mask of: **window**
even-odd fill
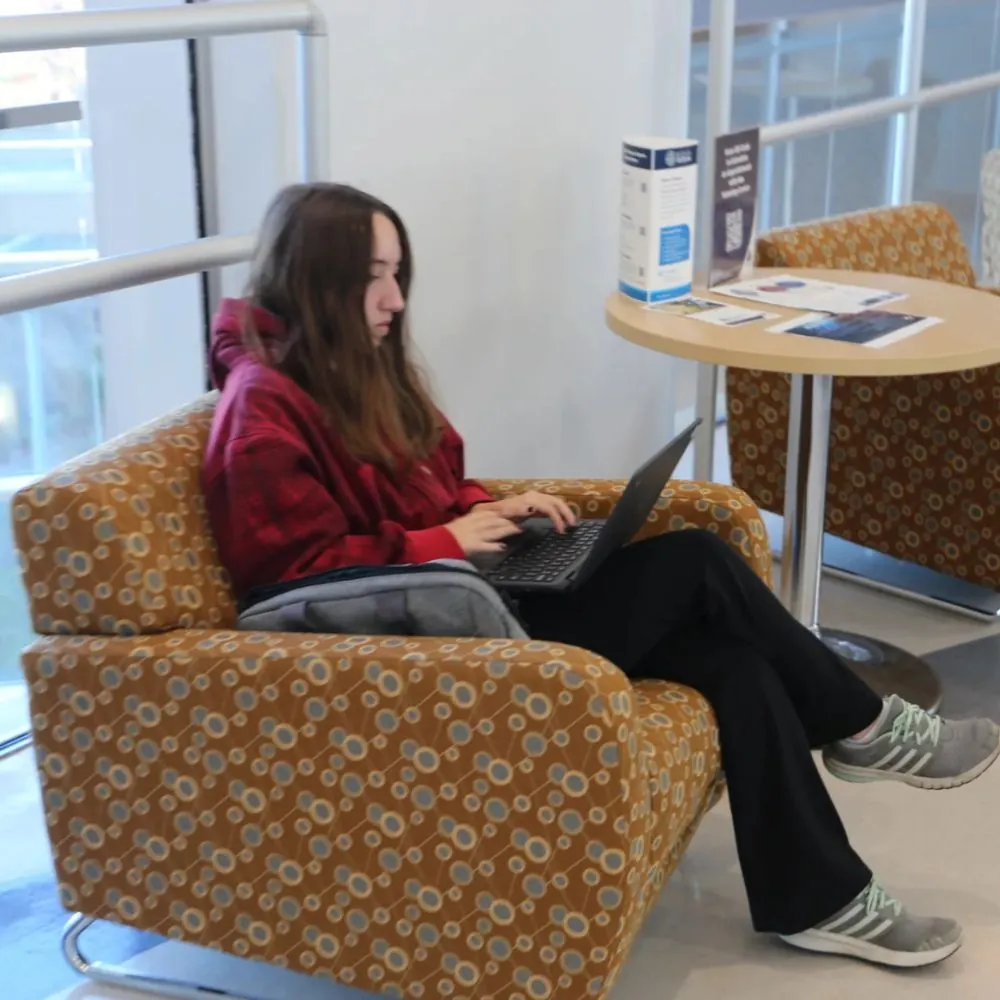
[[[185,42],[167,42],[85,50],[64,50],[0,55],[0,90],[5,108],[80,101],[82,120],[0,132],[0,277],[187,241],[198,236],[189,59]],[[9,510],[12,497],[27,482],[105,439],[197,395],[204,388],[204,322],[197,276],[0,317],[0,519],[0,741],[27,724],[27,706],[19,666],[19,650],[33,639],[12,542]],[[3,15],[54,13],[109,7],[164,6],[163,0],[6,0]],[[156,127],[149,124],[151,108],[156,108]]]
[[[84,301],[0,317],[0,333],[4,362],[0,375],[0,516],[5,521],[0,541],[0,741],[24,725],[26,710],[17,653],[32,637],[10,532],[10,501],[17,488],[53,465],[96,444],[102,433],[102,373],[96,304]],[[97,254],[94,225],[91,141],[83,121],[0,131],[0,277],[91,259]],[[0,90],[7,108],[86,100],[86,59],[81,49],[35,53],[0,55]],[[18,0],[5,6],[5,15],[80,10],[83,0]]]

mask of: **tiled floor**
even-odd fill
[[[0,761],[0,978],[0,995],[6,1000],[39,1000],[75,982],[77,977],[62,960],[60,950],[60,932],[66,917],[59,904],[50,862],[32,753],[26,751]],[[160,939],[108,925],[93,928],[92,945],[96,954],[109,961],[122,961],[158,943]]]
[[[0,746],[16,738],[30,726],[30,720],[27,693],[21,684],[12,681],[9,677],[0,676]],[[0,643],[0,656],[5,652]],[[11,676],[19,678],[19,673]]]

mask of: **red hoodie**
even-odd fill
[[[438,450],[399,482],[376,465],[355,459],[312,398],[286,376],[260,362],[241,344],[242,317],[250,306],[241,300],[225,300],[214,322],[211,355],[212,377],[221,393],[203,463],[203,481],[208,517],[224,564],[240,597],[259,586],[291,581],[341,567],[423,562],[443,558],[464,558],[462,550],[444,524],[491,498],[478,484],[464,478],[462,440],[447,423]],[[281,322],[271,314],[255,308],[254,321],[263,338],[278,342],[285,335]]]

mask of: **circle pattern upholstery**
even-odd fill
[[[603,997],[647,911],[701,818],[721,792],[717,731],[704,698],[681,686],[647,682],[632,686],[619,670],[589,653],[535,642],[299,636],[185,631],[132,639],[79,637],[42,639],[25,657],[46,813],[63,903],[70,909],[397,997]]]

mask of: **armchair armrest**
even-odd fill
[[[773,561],[766,528],[757,507],[746,493],[736,487],[707,483],[672,481],[664,490],[649,519],[636,540],[672,531],[694,528],[706,529],[717,533],[736,549],[765,582],[772,586]],[[626,484],[624,480],[549,480],[481,480],[484,488],[498,499],[532,490],[562,496],[582,517],[607,518],[623,493]]]
[[[978,285],[977,288],[981,291],[996,296],[1000,296],[1000,287],[983,285]]]
[[[541,971],[556,938],[564,938],[562,969],[571,980],[560,996],[580,996],[614,969],[648,900],[644,862],[635,856],[651,823],[650,782],[663,770],[644,751],[636,697],[624,673],[590,652],[533,641],[407,639],[190,631],[135,638],[55,637],[39,641],[24,654],[50,836],[64,906],[152,931],[385,992],[392,983],[451,979],[486,997],[508,994],[512,962]],[[713,736],[703,724],[691,736],[691,751],[670,762],[671,787],[683,782]],[[702,804],[673,796],[682,830]],[[455,951],[463,968],[449,970],[445,954]],[[375,962],[374,936],[386,943]]]

